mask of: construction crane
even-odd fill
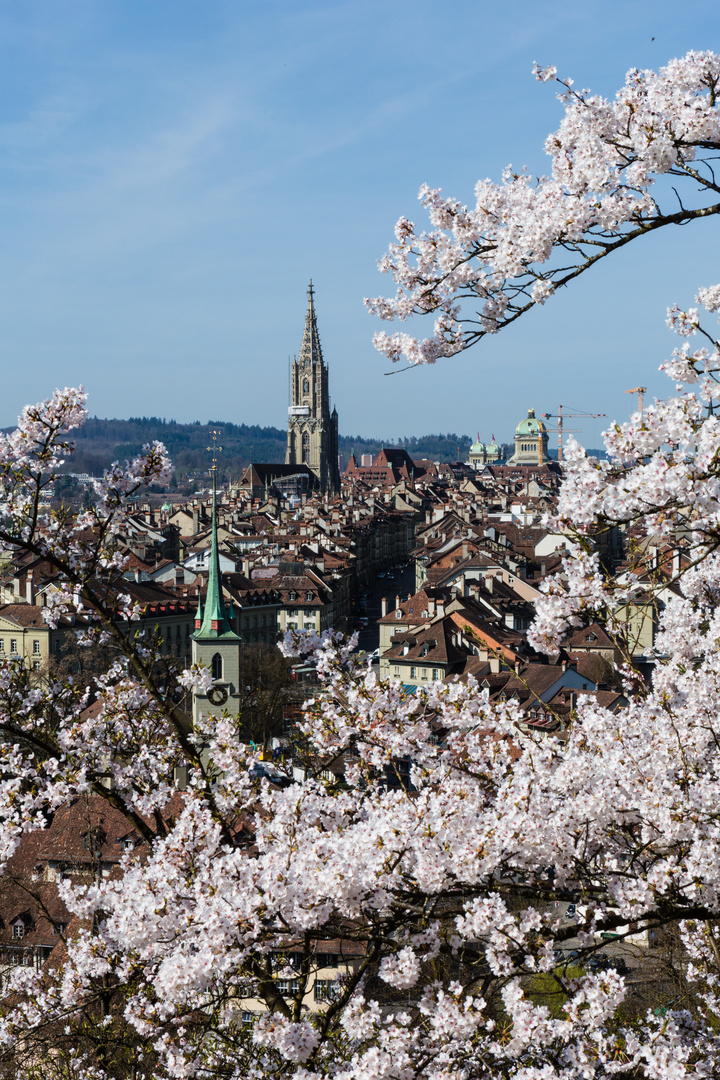
[[[558,462],[562,462],[562,446],[563,432],[568,434],[577,432],[581,429],[570,429],[564,428],[563,405],[558,405],[558,414],[546,413],[542,416],[546,419],[557,419],[557,428],[547,430],[553,433],[557,433],[558,437]],[[607,414],[594,414],[573,410],[569,407],[565,406],[566,409],[570,409],[570,419],[575,420],[581,418],[595,418],[606,417]]]
[[[638,411],[642,422],[643,413],[644,395],[647,391],[647,386],[638,386],[636,387],[625,391],[625,393],[632,394],[638,393]]]

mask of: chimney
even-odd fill
[[[134,571],[135,580],[138,584],[141,580],[141,572],[140,568],[135,568]]]
[[[249,579],[250,577],[250,560],[246,557],[242,559],[242,572],[245,577]],[[295,547],[291,544],[291,550]]]
[[[492,575],[488,575],[485,579],[485,584],[488,592],[492,594],[494,590],[494,579]]]
[[[381,617],[385,617],[388,612],[388,602],[386,597],[381,597]]]
[[[179,565],[175,567],[175,584],[180,585],[184,584],[184,568]]]
[[[192,530],[194,536],[199,530],[199,510],[197,506],[193,507],[192,520]]]
[[[26,602],[29,604],[34,604],[35,600],[35,596],[33,574],[32,570],[26,574]]]
[[[434,598],[428,598],[428,613],[431,619],[435,617],[436,609],[436,602]]]
[[[445,613],[445,609],[444,600],[437,600],[437,616],[443,617]]]
[[[398,609],[400,606],[400,596],[401,595],[397,594],[395,600],[395,609]]]

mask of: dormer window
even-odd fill
[[[306,592],[306,601],[310,603],[313,599],[314,594],[310,591]]]
[[[396,609],[395,614],[396,619],[400,619],[402,616],[402,612],[400,609]]]
[[[429,613],[428,612],[427,610],[423,610],[422,613],[422,618],[427,618]]]
[[[107,835],[101,826],[83,833],[82,838],[83,847],[87,850],[91,850],[95,851],[102,847],[107,842]]]
[[[290,591],[289,596],[289,600],[292,602],[296,601],[297,597],[297,595],[295,591]]]
[[[12,938],[16,940],[24,939],[25,929],[24,923],[20,918],[11,924],[12,928]]]

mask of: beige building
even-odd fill
[[[513,456],[508,460],[508,465],[542,465],[549,459],[548,444],[548,433],[542,421],[536,417],[534,409],[530,407],[527,417],[518,424],[515,433],[515,450]]]
[[[43,608],[33,604],[5,604],[0,609],[0,661],[22,658],[29,669],[39,671],[51,656],[58,654],[61,650],[64,642],[69,640],[68,635],[81,628],[64,619],[56,629],[50,628],[43,618]]]

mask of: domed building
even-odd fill
[[[475,469],[477,469],[483,466],[485,462],[485,446],[479,439],[479,434],[478,436],[478,441],[472,444],[469,451],[468,463]]]
[[[515,432],[515,452],[508,462],[508,465],[541,465],[549,460],[548,445],[548,434],[543,422],[536,417],[534,409],[530,408],[526,419],[519,423]]]
[[[489,444],[483,444],[479,437],[476,442],[471,445],[467,464],[477,471],[481,469],[488,464],[498,463],[501,458],[501,453],[500,449],[494,441]]]

